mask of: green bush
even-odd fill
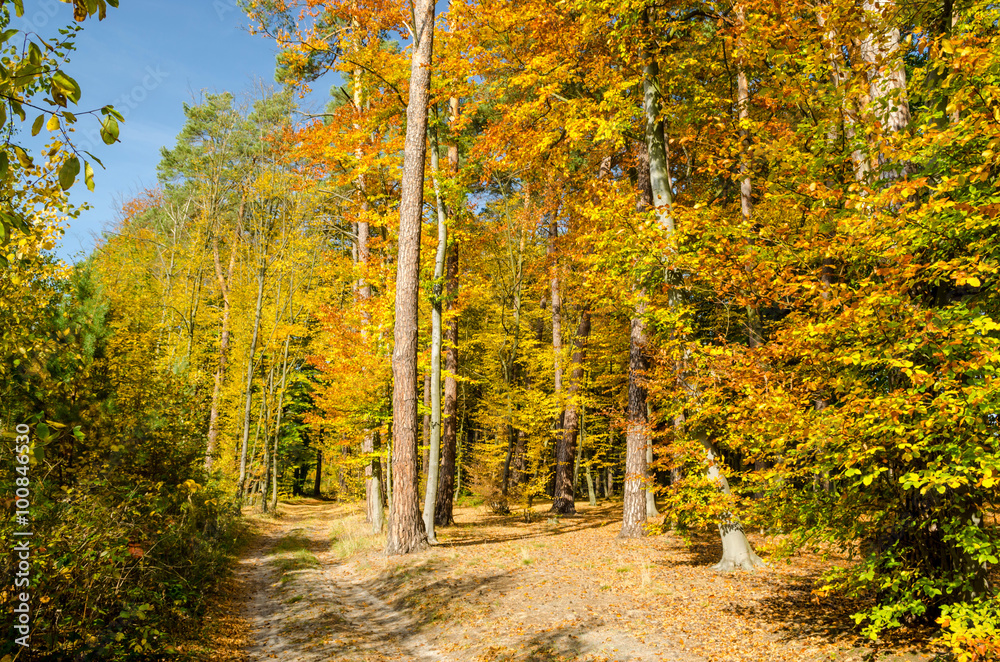
[[[173,637],[188,628],[202,609],[206,593],[230,565],[234,545],[240,537],[242,524],[216,487],[200,485],[191,479],[175,486],[159,482],[139,482],[127,488],[96,480],[39,497],[33,508],[31,571],[31,647],[37,652],[64,655],[83,653],[95,659],[126,659],[133,655],[167,651]],[[0,654],[17,651],[10,635],[0,645]],[[4,593],[4,613],[12,612],[15,595]],[[5,576],[13,576],[13,558],[5,555]],[[11,522],[4,522],[3,538],[11,539]]]
[[[958,662],[979,662],[1000,660],[1000,609],[995,600],[982,600],[977,602],[955,604],[944,607],[938,622],[942,627],[943,631],[938,641],[948,646]]]

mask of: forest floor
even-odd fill
[[[455,508],[456,526],[438,530],[439,545],[406,557],[385,557],[383,536],[370,535],[359,506],[307,500],[280,506],[280,517],[255,517],[256,536],[240,560],[234,577],[209,613],[212,660],[232,662],[280,659],[285,662],[418,660],[441,661],[669,660],[678,662],[841,661],[923,661],[935,659],[937,651],[922,645],[932,633],[913,630],[877,649],[859,638],[849,615],[857,606],[811,593],[818,576],[833,562],[819,555],[801,554],[754,573],[718,574],[709,568],[722,552],[717,537],[707,536],[689,545],[670,533],[635,541],[619,541],[620,505],[579,506],[579,515],[553,519],[539,505],[528,515],[497,517],[478,507]]]

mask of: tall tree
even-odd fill
[[[423,207],[423,191],[431,59],[433,51],[434,13],[434,0],[415,0],[413,36],[403,169],[398,244],[393,363],[393,497],[389,515],[387,554],[406,554],[424,547],[427,539],[418,505],[417,454],[417,362],[420,233]]]
[[[447,254],[445,303],[448,320],[444,335],[445,368],[442,440],[442,452],[439,484],[435,509],[435,525],[448,526],[454,523],[453,508],[455,485],[458,415],[458,317],[456,305],[459,283],[459,243],[453,235]],[[449,170],[453,177],[457,174],[459,166],[458,144],[456,135],[448,150]],[[459,113],[459,98],[453,95],[449,100],[450,114],[450,125],[455,132]]]
[[[436,210],[438,239],[434,265],[432,293],[432,326],[430,380],[431,400],[431,434],[423,516],[424,526],[429,542],[437,543],[434,531],[435,517],[434,513],[438,490],[440,465],[441,429],[442,417],[441,398],[442,311],[443,307],[444,282],[448,237],[448,218],[440,181],[438,128],[434,126],[430,132],[431,154],[431,169]]]

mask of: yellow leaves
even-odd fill
[[[955,281],[958,286],[968,285],[972,287],[981,287],[981,282],[978,276],[970,275],[964,271],[959,271],[954,275]]]

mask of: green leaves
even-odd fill
[[[65,107],[68,101],[74,103],[78,103],[81,95],[81,89],[74,79],[71,78],[62,71],[57,71],[52,78],[51,93],[55,102],[59,105]]]
[[[89,162],[84,162],[84,177],[86,186],[90,191],[94,191],[95,187],[94,180],[94,172],[92,167]]]
[[[111,145],[118,141],[119,133],[119,128],[118,123],[115,117],[109,114],[104,117],[101,128],[101,136],[105,144]]]
[[[58,176],[60,185],[63,190],[68,190],[73,184],[80,171],[80,160],[74,155],[67,159],[60,168]],[[90,188],[89,183],[87,188]]]
[[[14,144],[11,148],[21,166],[25,168],[32,168],[34,164],[32,157],[20,146]]]

